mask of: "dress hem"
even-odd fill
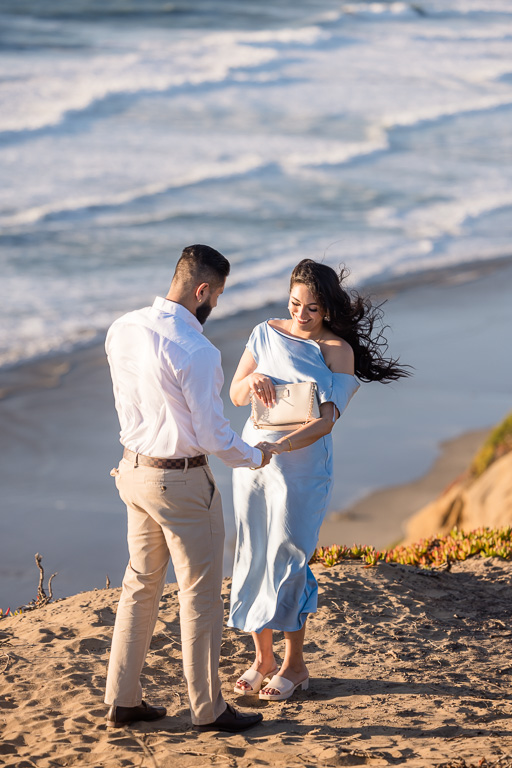
[[[276,631],[287,632],[293,632],[298,631],[302,629],[309,615],[317,613],[317,609],[313,611],[308,611],[305,616],[304,621],[298,627],[288,628],[290,627],[275,626],[272,621],[269,622],[257,629],[252,628],[250,629],[246,628],[243,626],[238,626],[228,620],[226,627],[234,629],[250,633],[259,633],[265,629],[271,629]]]

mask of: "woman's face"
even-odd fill
[[[292,330],[299,330],[314,335],[322,330],[323,323],[323,318],[325,314],[325,310],[317,300],[315,295],[303,283],[295,283],[290,292],[290,296],[288,308],[292,319]]]

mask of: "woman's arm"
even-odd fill
[[[275,404],[275,390],[274,385],[271,379],[263,374],[255,372],[257,364],[250,351],[246,348],[241,358],[230,387],[230,396],[232,401],[235,406],[241,406],[248,405],[250,401],[250,392],[254,391],[257,397],[267,406]]]
[[[310,445],[331,432],[338,415],[337,410],[332,402],[320,404],[320,418],[311,421],[276,441],[275,443],[265,443],[268,449],[277,454],[306,447]]]
[[[275,453],[281,453],[306,447],[312,444],[322,437],[330,433],[336,421],[340,415],[338,410],[333,402],[328,402],[320,405],[320,418],[310,422],[306,425],[302,426],[274,443],[268,443],[268,447]],[[354,356],[352,348],[345,341],[336,341],[322,344],[321,349],[327,365],[333,373],[341,373],[354,374]]]

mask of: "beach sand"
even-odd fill
[[[154,724],[136,724],[128,729],[106,730],[103,698],[107,660],[119,590],[86,592],[0,623],[0,670],[3,685],[0,696],[0,763],[7,768],[51,768],[58,766],[165,768],[280,766],[288,768],[351,766],[359,765],[463,768],[469,766],[509,768],[512,764],[512,670],[510,654],[512,607],[510,596],[512,562],[475,558],[452,566],[451,572],[422,572],[413,567],[382,564],[371,569],[351,560],[329,569],[314,565],[320,588],[320,610],[310,618],[305,652],[310,674],[310,689],[284,702],[266,703],[254,697],[244,705],[262,711],[264,723],[242,735],[197,733],[191,729],[185,685],[182,676],[176,587],[167,585],[143,676],[144,694],[149,702],[167,705],[168,717]],[[232,685],[252,660],[250,636],[225,629],[220,671],[226,701],[235,702]],[[227,603],[230,581],[224,582],[224,598]],[[276,652],[281,657],[284,643],[279,641]]]
[[[512,326],[512,265],[510,260],[427,273],[405,281],[395,280],[377,289],[379,298],[389,297],[384,315],[392,330],[387,332],[391,353],[414,366],[414,377],[390,385],[364,384],[333,431],[335,474],[331,511],[336,517],[326,521],[321,537],[322,544],[360,542],[382,548],[400,539],[404,520],[438,493],[466,464],[483,434],[510,410],[512,371],[509,333]],[[109,473],[119,460],[118,426],[103,347],[97,346],[0,373],[0,427],[4,441],[0,473],[2,515],[0,519],[0,609],[15,608],[35,597],[38,574],[34,564],[34,552],[41,552],[46,570],[59,573],[54,582],[56,598],[104,585],[108,573],[113,586],[119,586],[126,563],[125,513]],[[286,316],[286,307],[279,305],[208,323],[205,332],[222,351],[226,380],[225,392],[226,412],[236,430],[241,431],[249,410],[233,408],[227,396],[229,382],[252,326],[270,316]],[[212,456],[211,463],[223,497],[227,532],[225,572],[229,574],[234,544],[230,470]],[[420,480],[428,472],[429,482]]]

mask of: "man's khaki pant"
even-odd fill
[[[212,723],[226,708],[220,689],[218,670],[223,620],[223,606],[221,594],[224,530],[221,499],[209,466],[184,470],[165,470],[141,466],[124,459],[120,462],[116,485],[128,511],[128,543],[130,560],[126,570],[115,625],[107,679],[105,703],[129,707],[140,704],[142,697],[140,675],[154,629],[170,555],[175,570],[179,591],[181,637],[184,674],[187,683],[193,724]]]

